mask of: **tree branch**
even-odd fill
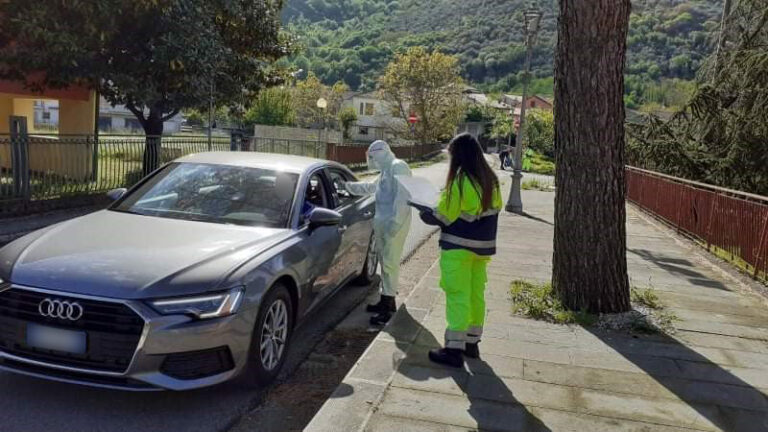
[[[143,110],[139,110],[134,104],[133,102],[127,102],[125,105],[126,108],[134,114],[142,125],[143,126],[144,125],[146,121],[146,117],[144,117]]]
[[[168,114],[162,117],[161,120],[164,122],[168,120],[169,120],[175,116],[180,112],[180,108],[176,108]]]

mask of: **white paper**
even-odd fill
[[[439,200],[440,192],[430,181],[425,178],[416,176],[413,177],[409,176],[397,175],[396,178],[407,192],[408,192],[410,196],[409,201],[432,208],[436,206]]]

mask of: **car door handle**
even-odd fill
[[[348,228],[348,226],[339,226],[338,230],[340,233],[344,233]]]

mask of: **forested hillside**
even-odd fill
[[[283,13],[288,29],[299,38],[304,51],[291,60],[297,67],[314,73],[327,83],[343,80],[352,88],[371,89],[393,52],[408,46],[419,45],[437,48],[460,57],[464,78],[489,90],[508,90],[518,86],[524,59],[522,27],[522,12],[529,3],[525,0],[287,0]],[[721,0],[634,0],[629,39],[627,94],[629,98],[647,96],[650,83],[668,79],[692,79],[701,62],[712,49],[721,11]],[[539,7],[544,12],[533,64],[534,75],[539,78],[551,77],[553,61],[552,55],[556,38],[557,2],[537,0]],[[536,83],[537,90],[546,92],[549,80],[543,79]]]

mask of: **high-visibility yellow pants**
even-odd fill
[[[490,260],[490,256],[481,256],[467,250],[458,249],[454,250],[442,250],[440,259],[441,277],[440,284],[446,295],[446,311],[447,327],[445,335],[445,348],[464,349],[467,342],[472,343],[479,342],[482,334],[486,311],[484,293],[487,280],[487,266]]]

